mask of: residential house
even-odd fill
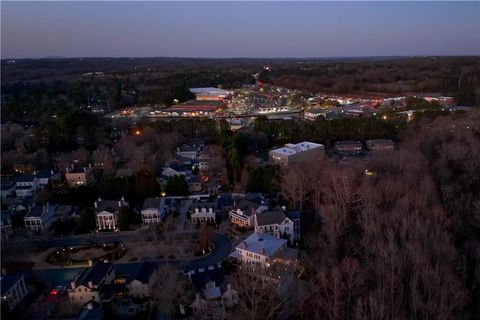
[[[217,205],[217,201],[202,202],[198,201],[192,203],[191,208],[190,206],[191,220],[192,224],[196,224],[204,222],[207,223],[216,223]]]
[[[40,170],[36,172],[35,175],[38,181],[38,185],[43,188],[44,187],[51,181],[53,180],[60,179],[60,173],[56,172],[52,170]]]
[[[264,234],[257,232],[256,231],[235,247],[235,250],[229,256],[233,261],[239,263],[255,267],[269,267],[271,262],[277,257],[282,255],[282,253],[287,249],[287,240],[273,236],[269,234]]]
[[[70,287],[68,293],[71,305],[82,306],[91,301],[101,303],[104,298],[108,299],[109,297],[102,296],[102,289],[107,285],[111,284],[115,277],[115,273],[112,264],[113,263],[97,261],[92,267],[86,268],[76,276],[75,280],[70,283]]]
[[[198,156],[198,161],[197,166],[200,171],[208,171],[209,167],[209,164],[210,156],[208,153],[204,152]]]
[[[191,193],[197,193],[202,191],[203,189],[201,178],[198,176],[192,176],[189,180],[189,189]]]
[[[187,158],[192,159],[196,159],[205,145],[203,141],[199,140],[192,140],[188,142],[183,144],[179,147],[177,148],[176,155]]]
[[[35,193],[39,188],[38,180],[35,175],[19,175],[15,177],[16,183],[15,188],[15,192],[16,196],[21,198],[26,197],[33,196]]]
[[[337,141],[335,144],[335,150],[338,152],[354,153],[362,151],[363,147],[361,142],[356,140],[340,140],[342,141]]]
[[[232,223],[241,227],[247,227],[245,228],[253,227],[254,223],[254,214],[263,212],[268,209],[268,205],[266,200],[261,194],[255,193],[247,193],[245,197],[235,202],[233,208],[230,210],[229,215],[230,220]]]
[[[0,225],[1,231],[1,239],[4,240],[11,238],[13,235],[13,226],[12,228],[10,213],[11,215],[11,210],[2,210],[1,215]]]
[[[393,151],[395,147],[395,143],[392,140],[388,139],[371,139],[373,140],[368,140],[366,141],[367,149],[370,151]]]
[[[112,231],[118,229],[118,216],[120,208],[124,207],[128,207],[128,203],[123,199],[117,201],[113,200],[102,200],[100,199],[94,203],[95,209],[97,229],[100,230],[108,230]]]
[[[300,239],[301,235],[301,225],[300,216],[301,216],[299,211],[290,211],[286,213],[286,216],[294,223],[293,242],[294,243],[291,243],[296,245]]]
[[[324,154],[325,150],[324,145],[305,141],[300,143],[294,144],[287,144],[283,147],[271,150],[269,153],[269,160],[271,164],[277,164],[285,166],[302,163],[302,162],[318,160]]]
[[[73,167],[72,165],[72,168],[67,168],[66,171],[65,176],[66,180],[70,187],[75,187],[85,185],[87,185],[94,182],[95,178],[93,169],[90,166],[86,167]]]
[[[224,319],[225,315],[225,310],[232,307],[238,303],[238,292],[232,289],[231,284],[223,285],[222,284],[224,277],[223,269],[217,265],[213,265],[206,268],[202,268],[195,270],[191,270],[188,274],[189,279],[192,284],[197,290],[194,301],[191,305],[191,307],[195,316],[208,319]]]
[[[143,207],[141,212],[143,224],[148,224],[159,223],[166,217],[170,210],[173,204],[174,199],[170,198],[146,198],[144,202]]]
[[[152,296],[152,287],[157,278],[156,268],[155,265],[149,262],[143,262],[139,263],[134,263],[118,264],[114,265],[116,277],[113,281],[113,289],[114,293],[117,298],[123,298],[128,295],[128,296],[136,298],[147,298]]]
[[[30,209],[24,218],[25,227],[27,232],[42,232],[47,231],[53,221],[54,216],[57,205],[55,204],[50,204],[48,203],[42,206],[34,206],[30,208]]]
[[[2,302],[2,307],[4,306],[3,303],[5,303],[7,308],[11,311],[24,299],[28,292],[27,288],[25,284],[24,274],[9,275],[1,276],[0,282]]]
[[[55,221],[65,221],[70,219],[76,213],[78,208],[70,205],[58,205],[55,210],[54,216],[53,219]]]
[[[282,237],[291,241],[298,240],[293,237],[295,237],[294,222],[286,216],[283,209],[279,207],[269,210],[263,211],[255,215],[254,224],[256,232],[260,232],[262,233],[269,234],[278,238]]]
[[[7,198],[15,195],[15,192],[16,184],[12,181],[5,179],[2,178],[1,181],[1,199],[4,200]]]

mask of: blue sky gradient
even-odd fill
[[[35,58],[51,56],[78,57],[151,57],[155,56],[228,58],[233,57],[326,57],[436,55],[480,55],[480,2],[263,2],[7,2],[1,1],[1,48],[2,58]]]

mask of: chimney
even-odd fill
[[[96,200],[94,203],[94,207],[97,208],[98,207],[98,203]]]
[[[93,309],[93,305],[90,301],[87,305],[87,309],[89,310]]]
[[[90,162],[88,166],[90,168],[92,168],[92,166]]]
[[[247,249],[247,243],[244,241],[242,241],[241,246],[242,249]]]
[[[284,205],[280,207],[283,209],[281,210],[286,211],[286,206]]]
[[[93,288],[93,284],[90,280],[88,283],[88,286],[89,288]]]
[[[52,176],[54,175],[54,171],[52,170],[50,171]]]
[[[84,169],[84,173],[88,172],[87,171],[87,168],[86,167],[82,168]]]
[[[75,289],[76,287],[75,282],[73,281],[69,283],[71,284],[70,285],[71,289]]]
[[[118,206],[119,208],[122,207],[122,202],[120,199],[118,202]]]
[[[66,167],[65,171],[67,172],[65,173],[69,173],[70,169],[69,167]]]

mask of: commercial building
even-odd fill
[[[296,164],[308,161],[313,161],[319,159],[323,155],[325,150],[324,145],[305,141],[300,143],[294,144],[286,144],[284,147],[271,150],[269,153],[269,160],[271,164],[277,164],[287,166],[292,164]]]
[[[232,92],[218,88],[212,87],[201,87],[197,88],[190,88],[189,90],[196,96],[196,100],[223,100],[232,94]]]

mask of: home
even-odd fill
[[[94,202],[97,230],[108,230],[112,231],[118,229],[118,216],[120,208],[124,207],[128,207],[128,203],[127,203],[122,196],[122,199],[118,201],[112,200],[99,200]]]
[[[12,311],[16,307],[18,303],[22,301],[28,292],[25,283],[24,274],[13,274],[11,275],[6,275],[1,277],[0,282],[2,302],[2,307],[4,306],[3,303],[5,303],[8,310]]]
[[[190,271],[188,275],[190,281],[197,291],[194,302],[191,305],[194,315],[206,318],[223,319],[226,308],[230,308],[238,304],[238,292],[232,289],[231,284],[222,285],[223,279],[224,278],[223,269],[217,265],[213,265],[206,268],[202,268]]]
[[[90,166],[86,167],[74,167],[72,166],[71,168],[67,168],[66,171],[65,176],[66,180],[70,187],[76,187],[84,185],[87,185],[94,182],[95,179],[93,170]]]
[[[159,223],[166,217],[170,210],[173,204],[173,198],[145,198],[141,213],[142,219],[143,224],[148,224]]]
[[[6,240],[12,237],[13,235],[13,226],[12,228],[10,213],[11,215],[11,210],[2,210],[1,213],[0,227],[1,229],[1,238],[2,240]]]
[[[268,209],[268,205],[266,200],[261,194],[255,193],[247,193],[244,198],[240,199],[239,201],[235,201],[234,207],[230,210],[229,215],[230,221],[234,224],[244,228],[252,227],[254,223],[254,214],[263,212]]]
[[[65,221],[70,219],[76,213],[78,208],[70,205],[58,205],[55,210],[54,216],[53,219],[55,221]]]
[[[283,147],[271,150],[269,153],[269,160],[271,164],[277,164],[287,166],[291,164],[296,164],[308,161],[313,161],[319,159],[323,155],[325,150],[324,145],[305,141],[300,143],[294,144],[287,144]]]
[[[392,140],[388,139],[371,139],[373,140],[368,140],[366,141],[367,149],[370,151],[390,151],[394,150],[395,146],[394,142]]]
[[[255,232],[235,247],[235,250],[229,256],[233,261],[239,263],[251,266],[252,267],[269,267],[273,259],[281,255],[287,247],[287,240],[275,237],[269,234],[264,234]]]
[[[15,177],[16,183],[15,188],[15,192],[16,196],[22,198],[22,197],[26,197],[33,196],[35,193],[39,188],[39,187],[38,181],[35,175],[19,175]]]
[[[298,240],[293,237],[295,236],[294,229],[294,222],[286,216],[283,209],[277,206],[275,209],[263,211],[255,215],[254,224],[256,232],[260,232],[262,233],[269,234],[278,238],[282,237],[291,241]]]
[[[31,207],[27,214],[24,218],[25,227],[27,232],[42,232],[47,231],[50,225],[53,221],[53,219],[57,205],[55,204],[50,204],[48,203],[42,206],[35,206]]]
[[[213,201],[205,202],[195,201],[197,202],[193,202],[190,208],[191,218],[191,224],[197,224],[202,222],[209,223],[216,223],[217,205],[217,201]]]
[[[60,175],[59,173],[52,170],[40,170],[36,172],[35,175],[38,181],[38,185],[43,188],[44,187],[51,181],[56,179],[60,179]]]
[[[209,153],[203,152],[198,156],[198,161],[197,166],[200,171],[208,171],[209,167],[209,163],[210,157]]]
[[[202,191],[203,189],[201,178],[198,176],[192,176],[189,180],[189,189],[191,193],[197,193]]]
[[[1,183],[1,199],[4,200],[7,198],[15,195],[15,188],[16,184],[12,181],[5,179],[2,176]]]
[[[335,149],[337,152],[341,152],[354,153],[362,151],[363,146],[361,142],[356,140],[340,140],[342,141],[337,141],[335,144]]]
[[[105,285],[110,285],[115,277],[115,273],[113,268],[112,263],[97,261],[92,267],[86,268],[77,275],[74,281],[70,282],[70,287],[68,293],[71,305],[82,306],[91,301],[102,303],[102,298],[101,293]]]
[[[205,145],[203,141],[199,140],[192,140],[188,142],[177,148],[176,155],[187,158],[192,159],[196,159]]]
[[[140,262],[142,263],[137,263],[115,264],[114,266],[116,277],[113,281],[113,287],[114,293],[117,298],[123,298],[127,295],[136,298],[146,298],[151,297],[152,294],[151,289],[157,278],[157,270],[154,264],[147,262]]]

